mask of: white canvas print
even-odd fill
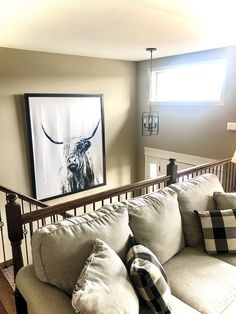
[[[25,98],[28,126],[31,161],[33,196],[40,200],[44,200],[89,189],[106,184],[105,169],[104,125],[103,112],[103,100],[102,95],[62,94],[25,94]]]

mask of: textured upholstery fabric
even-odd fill
[[[224,311],[222,314],[235,314],[236,312],[236,301],[233,301]]]
[[[32,241],[32,250],[33,262],[36,274],[40,280],[53,284],[70,295],[72,294],[75,284],[87,258],[92,250],[94,239],[99,238],[105,241],[123,260],[125,259],[126,247],[129,236],[131,231],[128,225],[128,213],[126,208],[114,205],[112,206],[108,205],[94,212],[62,221],[55,224],[48,225],[39,229],[33,234]]]
[[[171,298],[171,314],[200,314],[200,312],[199,312],[185,303],[179,299],[172,295]]]
[[[206,251],[211,254],[224,253],[236,253],[236,209],[224,209],[226,210],[206,211],[195,211],[199,216],[201,223],[203,235],[205,246]]]
[[[200,222],[197,216],[194,212],[194,210],[213,210],[217,208],[213,199],[213,193],[216,191],[223,191],[222,186],[218,179],[218,177],[213,174],[206,174],[194,178],[187,181],[170,185],[170,189],[171,188],[178,192],[178,196],[179,206],[181,213],[186,244],[190,246],[195,247],[203,244],[203,241],[201,229]]]
[[[236,266],[236,254],[220,253],[216,255],[213,256],[218,259],[234,266]],[[201,246],[199,247],[195,248],[203,253],[205,250],[203,246]]]
[[[202,314],[179,299],[172,295],[171,296],[171,314]],[[142,302],[140,302],[140,310],[139,314],[153,314],[152,310],[144,303]]]
[[[36,277],[33,266],[33,265],[22,268],[18,273],[16,279],[17,287],[27,302],[28,314],[74,314],[75,312],[71,304],[71,298],[57,288],[41,281]],[[198,312],[180,300],[171,295],[171,302],[172,314],[196,314],[200,312]],[[140,304],[139,314],[151,314],[153,313],[150,308],[147,307],[146,304]]]
[[[93,250],[91,254],[87,260],[75,287],[72,297],[72,304],[77,313],[90,314],[102,314],[106,313],[123,314],[139,314],[139,302],[131,282],[125,266],[117,254],[106,244],[98,238],[95,242]]]
[[[171,293],[170,289],[168,285],[166,273],[154,254],[146,247],[141,244],[133,236],[129,238],[128,246],[128,250],[126,258],[126,264],[132,281],[136,290],[149,307],[154,313],[166,314],[170,313],[171,305],[170,307]]]
[[[187,247],[166,263],[163,266],[166,271],[171,289],[172,294],[200,312],[204,314],[222,314],[236,299],[236,268],[228,263],[223,262],[216,258],[207,254],[204,252],[195,248]]]
[[[230,264],[234,266],[236,266],[236,254],[217,254],[216,257],[222,261],[223,261]]]
[[[185,245],[183,233],[181,217],[177,200],[177,194],[172,190],[168,188],[163,189],[158,191],[144,196],[135,198],[124,202],[127,205],[129,214],[129,223],[134,235],[140,242],[148,247],[157,257],[160,263],[164,263],[181,250],[182,250]]]
[[[213,197],[216,203],[217,209],[220,210],[225,209],[229,209],[236,208],[236,193],[230,193],[218,192],[214,192]]]
[[[71,304],[71,298],[65,293],[53,286],[49,284],[43,282],[39,280],[35,274],[34,269],[32,265],[22,268],[17,274],[16,279],[16,283],[17,287],[23,296],[27,303],[28,310],[28,314],[74,314],[74,310]]]

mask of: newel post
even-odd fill
[[[23,239],[23,231],[21,221],[21,207],[18,201],[17,200],[17,195],[15,194],[8,194],[6,197],[7,203],[5,207],[6,209],[7,226],[8,230],[8,237],[11,243],[12,249],[13,259],[14,275],[14,279],[19,269],[23,267],[23,261],[21,247],[21,243]]]
[[[177,165],[175,163],[176,159],[170,158],[169,160],[169,164],[167,166],[167,175],[172,177],[168,180],[167,185],[169,185],[175,183],[176,183],[177,179]]]

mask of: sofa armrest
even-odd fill
[[[33,266],[32,265],[21,268],[16,277],[16,285],[18,289],[26,301],[28,309],[28,314],[56,314],[60,313],[67,314],[74,314],[74,310],[71,304],[71,298],[66,294],[64,292],[53,286],[42,282],[36,277]]]

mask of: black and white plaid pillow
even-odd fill
[[[154,254],[146,247],[138,242],[132,235],[129,239],[128,248],[128,252],[126,256],[126,265],[132,281],[135,288],[138,293],[154,313],[166,314],[170,313],[170,305],[171,293],[170,289],[168,285],[167,278],[165,271]]]
[[[199,215],[201,223],[204,241],[205,245],[205,249],[208,253],[212,254],[223,253],[236,253],[236,209],[224,209],[226,210],[202,211],[194,211]]]

